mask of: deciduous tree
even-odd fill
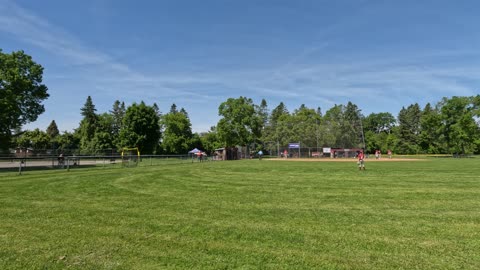
[[[480,129],[475,120],[479,108],[476,102],[476,97],[453,97],[449,99],[445,97],[440,103],[443,127],[442,132],[444,134],[446,142],[450,152],[462,154],[471,153],[475,152],[476,143],[480,136]]]
[[[134,103],[127,108],[123,123],[122,129],[120,132],[120,141],[123,147],[138,147],[141,153],[152,154],[156,152],[160,136],[159,119],[157,114],[151,106],[147,106],[143,101],[140,104]]]
[[[39,115],[45,111],[44,106],[42,102],[49,97],[46,86],[42,84],[43,76],[43,67],[35,62],[32,57],[24,53],[23,51],[13,52],[9,54],[5,53],[0,49],[0,148],[7,148],[11,138],[13,130],[18,128],[27,123],[35,121]]]
[[[218,134],[220,139],[225,143],[225,146],[248,145],[254,141],[255,139],[260,137],[261,120],[256,111],[252,99],[244,97],[237,98],[230,98],[219,106],[219,115],[222,116],[217,125]]]
[[[170,110],[168,114],[163,115],[162,120],[162,126],[164,127],[162,145],[165,152],[169,154],[183,154],[187,153],[192,144],[193,134],[192,135],[191,123],[187,112],[182,107],[180,111],[177,111],[174,103],[171,108],[175,107],[175,109]]]

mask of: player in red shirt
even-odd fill
[[[358,153],[358,160],[357,165],[358,163],[359,170],[363,170],[361,169],[365,170],[364,158],[364,154],[363,151],[360,151],[359,155]]]

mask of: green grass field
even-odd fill
[[[9,172],[0,174],[0,269],[367,269],[480,269],[480,159],[433,159],[419,162],[367,162],[367,171],[357,171],[355,162],[285,162],[252,160],[229,162],[213,162],[121,169],[100,169],[65,171],[32,171],[19,176]]]

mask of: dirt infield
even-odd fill
[[[281,158],[273,158],[271,159],[266,159],[264,160],[275,161],[292,161],[313,162],[355,162],[358,160],[355,158],[334,158],[336,159],[328,158],[287,158],[289,159]],[[382,159],[368,158],[370,159],[365,159],[365,162],[394,162],[413,161],[425,161],[425,159],[402,158],[380,158]]]

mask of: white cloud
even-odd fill
[[[334,104],[345,103],[350,100],[362,106],[369,107],[380,102],[385,104],[408,105],[409,100],[430,99],[437,102],[442,96],[461,95],[472,95],[476,92],[467,81],[479,81],[480,68],[474,57],[463,62],[441,61],[448,58],[469,58],[465,55],[479,55],[475,52],[447,50],[412,53],[396,53],[386,57],[375,52],[357,53],[342,57],[339,52],[328,51],[336,44],[326,38],[331,33],[350,26],[352,21],[345,20],[331,25],[320,31],[313,40],[322,40],[316,44],[308,44],[305,49],[287,58],[282,65],[259,69],[238,67],[230,70],[218,70],[212,69],[201,72],[182,72],[155,74],[146,74],[134,69],[126,63],[117,60],[111,55],[93,48],[84,41],[58,26],[54,25],[40,16],[9,1],[2,1],[0,7],[0,31],[44,50],[70,64],[74,70],[71,76],[63,74],[52,74],[50,78],[65,81],[72,80],[70,87],[79,87],[75,83],[81,82],[92,86],[96,92],[116,98],[135,101],[144,100],[166,100],[184,104],[188,112],[189,106],[210,105],[204,109],[211,114],[212,119],[216,119],[218,105],[228,97],[249,96],[275,102],[283,101],[290,104],[306,104],[313,107],[320,106],[325,110]],[[203,116],[197,126],[210,127],[214,122],[207,125],[208,117]],[[398,108],[386,105],[378,110],[395,110]],[[329,55],[328,62],[321,57]]]

